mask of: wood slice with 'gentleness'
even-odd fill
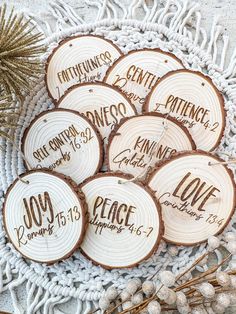
[[[223,97],[214,85],[209,77],[206,76],[199,72],[188,70],[179,70],[168,73],[160,79],[147,98],[147,100],[143,107],[143,112],[157,112],[165,114],[169,114],[187,127],[195,142],[198,149],[209,151],[213,150],[218,146],[223,135],[225,124],[225,114]]]
[[[45,79],[49,95],[55,100],[59,100],[66,90],[71,86],[79,83],[95,81],[101,81],[103,78],[108,68],[116,59],[122,55],[122,53],[118,47],[110,41],[100,36],[90,35],[83,35],[81,36],[71,37],[61,42],[53,51],[47,60],[46,69],[46,75]]]
[[[182,63],[175,55],[163,51],[159,49],[142,49],[140,50],[132,51],[116,60],[116,61],[108,70],[104,78],[104,82],[117,87],[123,91],[135,106],[140,113],[146,97],[152,88],[161,77],[168,72],[171,71],[184,68]]]
[[[119,125],[114,130],[111,134],[109,140],[106,158],[107,160],[108,169],[114,171],[120,171],[131,174],[135,176],[143,176],[148,167],[155,165],[156,162],[164,158],[168,158],[170,155],[179,151],[195,149],[195,145],[187,129],[181,125],[178,121],[172,118],[168,118],[161,114],[155,113],[147,113],[147,114],[136,116],[129,118],[123,119]]]
[[[96,127],[85,117],[75,111],[64,109],[53,109],[42,113],[34,119],[24,133],[22,141],[22,149],[27,161],[26,166],[28,169],[37,168],[48,168],[59,172],[69,176],[78,184],[90,176],[98,172],[101,167],[103,159],[103,154],[102,141],[99,133]]]
[[[107,173],[103,174],[98,174],[86,180],[81,186],[86,198],[90,218],[85,238],[81,246],[83,253],[94,262],[106,268],[114,268],[131,267],[136,265],[143,260],[149,257],[157,248],[163,233],[163,223],[161,217],[160,206],[153,193],[149,188],[145,187],[141,184],[128,181],[132,176],[116,173]]]
[[[13,183],[8,189],[6,195],[3,208],[3,216],[4,226],[9,239],[17,250],[25,257],[35,261],[51,264],[57,261],[67,258],[78,248],[83,240],[88,221],[87,212],[87,206],[84,195],[74,182],[69,178],[59,174],[43,169],[45,170],[32,170],[22,175],[17,179]]]
[[[193,245],[205,241],[210,236],[215,235],[220,233],[228,223],[235,210],[236,202],[236,188],[232,171],[228,169],[225,165],[221,164],[222,160],[215,156],[203,151],[194,151],[176,154],[168,160],[162,162],[153,170],[148,179],[148,185],[154,192],[161,205],[163,218],[165,226],[165,231],[164,238],[168,241],[176,244],[185,245]]]
[[[86,116],[98,129],[103,139],[105,146],[106,144],[110,133],[115,126],[122,118],[132,116],[137,114],[136,110],[133,104],[126,98],[124,94],[117,89],[104,83],[99,82],[97,83],[86,83],[75,86],[69,89],[56,105],[60,108],[73,109]]]

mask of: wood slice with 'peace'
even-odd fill
[[[177,154],[166,161],[161,162],[152,172],[148,179],[148,185],[154,192],[161,205],[163,218],[165,226],[165,231],[164,238],[168,241],[176,244],[185,245],[192,245],[203,242],[213,235],[219,234],[228,223],[235,210],[236,200],[236,188],[232,172],[220,162],[224,161],[204,151],[191,151]]]
[[[75,182],[65,176],[45,170],[35,170],[27,172],[14,181],[7,191],[3,209],[3,216],[4,226],[9,239],[17,250],[25,257],[35,261],[51,264],[57,261],[62,260],[70,256],[80,245],[83,239],[87,225],[88,220],[87,213],[87,206],[84,195],[78,188]]]
[[[100,36],[90,35],[86,35],[82,36],[71,37],[61,42],[53,51],[47,60],[46,69],[46,77],[45,75],[46,84],[50,97],[55,100],[59,100],[66,90],[71,86],[79,83],[95,81],[100,81],[103,79],[107,69],[116,59],[122,55],[122,53],[118,47],[110,41]]]
[[[109,135],[115,126],[122,118],[132,116],[137,114],[136,110],[133,104],[118,89],[103,83],[97,82],[99,83],[86,83],[75,86],[69,89],[56,105],[57,107],[75,110],[84,115],[98,128],[102,137],[104,143],[106,146]]]
[[[132,51],[125,55],[120,57],[108,70],[104,79],[104,81],[111,85],[115,86],[122,90],[135,106],[140,113],[146,97],[152,88],[163,75],[170,71],[184,68],[182,62],[173,54],[165,52],[159,49],[140,49],[142,50]]]
[[[144,176],[150,166],[154,166],[157,161],[169,157],[170,155],[183,150],[191,150],[195,149],[195,145],[187,129],[181,125],[178,121],[172,118],[168,118],[161,114],[155,113],[148,113],[134,117],[123,119],[119,125],[114,130],[111,134],[109,140],[106,158],[107,160],[108,169],[114,171],[120,171],[131,174],[135,176]]]
[[[213,150],[218,146],[223,135],[225,124],[225,114],[223,97],[214,85],[210,78],[199,72],[188,70],[179,70],[168,73],[160,79],[147,98],[147,100],[143,107],[143,112],[157,112],[165,114],[167,113],[176,118],[180,122],[188,128],[198,148],[207,151]]]
[[[104,174],[99,174],[87,180],[80,186],[85,195],[88,205],[88,209],[90,217],[87,232],[81,247],[83,253],[94,262],[106,268],[114,268],[131,267],[136,265],[150,256],[158,247],[163,231],[163,225],[160,210],[160,206],[150,189],[138,183],[128,182],[132,177],[128,175],[115,173],[108,173]]]
[[[69,176],[78,184],[90,176],[98,172],[101,167],[103,160],[103,154],[102,141],[99,133],[96,127],[85,117],[75,111],[64,109],[53,109],[42,113],[34,119],[24,133],[22,141],[22,150],[27,161],[26,166],[28,169],[37,168],[48,168],[59,172]]]

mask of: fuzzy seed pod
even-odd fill
[[[133,305],[131,301],[127,301],[123,303],[122,306],[123,310],[126,310],[132,307]]]
[[[99,305],[100,309],[104,311],[108,309],[110,306],[110,302],[108,298],[104,297],[102,297],[99,301]]]
[[[135,278],[132,280],[136,281],[137,287],[140,288],[142,284],[142,280],[141,282],[140,278]]]
[[[167,299],[165,299],[165,303],[167,303],[169,305],[175,304],[176,302],[177,297],[175,292],[173,290],[169,289],[169,295]]]
[[[178,251],[179,251],[177,247],[175,246],[170,246],[168,249],[168,253],[172,256],[174,257],[178,255]]]
[[[212,311],[213,309],[214,313],[219,314],[224,314],[225,312],[225,308],[217,303],[218,302],[213,302],[212,305]]]
[[[229,307],[230,303],[231,303],[230,296],[228,294],[224,293],[219,293],[216,298],[217,303],[221,306],[225,307],[225,308]]]
[[[187,304],[183,306],[178,306],[177,308],[180,314],[187,314],[191,313],[191,309],[189,305]]]
[[[110,301],[115,300],[117,298],[118,294],[118,292],[116,288],[114,287],[109,287],[106,292],[105,295]]]
[[[196,307],[192,309],[191,314],[204,314],[207,312],[201,307]]]
[[[216,273],[216,279],[219,285],[221,285],[223,287],[228,287],[230,285],[231,279],[230,281],[230,277],[226,272],[220,271]]]
[[[220,246],[220,241],[217,237],[213,236],[212,236],[208,238],[208,243],[209,251],[213,251],[214,250]]]
[[[131,298],[131,302],[135,305],[140,304],[143,300],[143,294],[141,293],[138,293],[134,294]]]
[[[227,246],[226,247],[229,252],[233,255],[235,255],[236,253],[236,241],[235,240],[233,241],[228,242]]]
[[[230,286],[235,289],[236,289],[236,276],[232,275],[230,275]]]
[[[157,289],[157,293],[156,293],[158,298],[161,300],[164,300],[168,298],[169,294],[169,289],[167,287],[163,286]]]
[[[156,301],[152,301],[148,304],[147,309],[149,314],[160,314],[161,312],[161,308],[160,304]]]
[[[144,281],[142,285],[142,289],[144,294],[147,296],[148,296],[152,295],[155,291],[155,286],[153,282],[151,281],[147,281],[149,280],[145,281]]]
[[[175,283],[175,277],[173,273],[169,271],[162,271],[159,275],[160,280],[162,284],[168,287],[170,287],[174,285]]]
[[[176,293],[176,302],[177,306],[183,306],[187,304],[187,298],[185,294],[181,291],[177,292]]]
[[[226,242],[235,241],[236,241],[236,234],[233,232],[228,232],[226,233],[224,239],[225,237]]]
[[[205,282],[201,284],[200,284],[198,288],[199,292],[201,293],[203,297],[210,299],[214,297],[215,295],[215,291],[214,287],[209,283]]]
[[[230,298],[231,304],[233,304],[233,306],[236,302],[236,292],[229,292],[228,294]]]
[[[126,290],[123,290],[120,295],[122,302],[124,302],[130,299],[131,298],[131,294]]]
[[[138,290],[138,284],[136,280],[134,279],[130,280],[127,282],[126,290],[132,295]]]

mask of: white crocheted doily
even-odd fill
[[[218,88],[224,95],[227,114],[227,121],[224,138],[216,152],[225,159],[236,155],[236,123],[234,119],[236,114],[236,49],[228,66],[224,67],[224,63],[228,42],[228,37],[221,33],[221,28],[214,19],[210,38],[208,38],[205,31],[201,26],[201,16],[196,4],[187,2],[169,1],[163,6],[154,0],[152,5],[148,7],[144,0],[133,1],[127,9],[120,4],[118,0],[102,1],[88,1],[88,5],[93,5],[98,11],[96,23],[87,24],[67,5],[60,0],[51,4],[51,13],[57,21],[57,32],[48,37],[53,30],[47,23],[39,23],[46,34],[46,44],[49,50],[44,57],[44,61],[60,40],[75,34],[95,34],[104,36],[114,42],[125,53],[131,50],[147,47],[154,48],[158,47],[165,51],[170,51],[183,61],[186,68],[197,69],[210,76]],[[47,266],[24,260],[19,253],[15,251],[11,244],[7,243],[1,220],[0,231],[0,293],[8,288],[11,292],[13,303],[16,313],[25,313],[19,305],[14,289],[26,280],[27,313],[52,313],[55,305],[67,302],[72,298],[76,298],[78,303],[76,313],[88,313],[91,307],[96,304],[107,285],[113,284],[120,289],[123,288],[127,279],[134,277],[148,278],[158,271],[170,267],[176,274],[183,270],[205,251],[205,244],[195,247],[183,247],[167,246],[163,241],[159,249],[152,257],[135,268],[129,269],[105,270],[99,266],[95,266],[78,251],[70,259],[51,266]],[[16,146],[20,147],[21,139],[24,130],[38,113],[53,107],[45,87],[44,76],[37,84],[30,95],[25,98],[24,108],[19,121],[20,127],[16,130],[15,139]],[[0,143],[4,150],[0,157],[0,167],[1,177],[0,186],[1,205],[3,200],[6,189],[19,174],[25,171],[20,153],[10,143],[2,139]],[[138,22],[135,18],[138,9],[143,12],[143,20]],[[234,231],[233,224],[235,220],[235,214],[226,230]],[[229,268],[236,264],[236,257],[232,257]],[[221,259],[221,252],[216,250],[217,258]],[[221,237],[223,246],[225,240]]]

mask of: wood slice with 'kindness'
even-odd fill
[[[159,112],[164,114],[168,113],[188,128],[198,148],[207,151],[213,150],[218,146],[223,135],[225,124],[225,114],[223,97],[214,85],[209,77],[206,76],[199,72],[188,70],[179,70],[168,73],[158,82],[149,95],[143,109],[144,112]]]
[[[104,83],[85,83],[73,87],[69,89],[56,105],[60,108],[73,109],[86,116],[98,129],[103,139],[105,146],[111,131],[113,130],[115,126],[122,118],[132,116],[137,114],[136,110],[133,104],[126,98],[124,94],[117,89]]]
[[[98,172],[101,167],[103,159],[103,154],[102,141],[99,133],[96,127],[85,117],[75,111],[64,109],[53,109],[42,113],[34,119],[24,133],[22,141],[22,150],[26,158],[26,168],[48,168],[59,172],[69,176],[78,184],[90,176]]]
[[[88,220],[87,215],[87,206],[84,195],[78,188],[75,182],[65,176],[46,170],[34,170],[21,175],[9,188],[7,192],[3,208],[3,216],[4,226],[9,239],[17,250],[25,257],[38,262],[44,262],[50,264],[68,257],[79,247],[83,239],[87,225]]]
[[[88,209],[90,217],[87,232],[81,247],[84,254],[97,264],[107,268],[117,268],[134,266],[151,255],[157,248],[163,232],[163,225],[160,210],[160,206],[154,196],[152,191],[138,183],[130,182],[126,182],[133,176],[115,173],[108,173],[104,174],[99,174],[89,179],[80,186],[85,195],[88,205]]]
[[[135,176],[143,176],[142,173],[145,174],[145,168],[147,171],[149,166],[153,166],[156,162],[162,159],[167,158],[171,155],[179,151],[195,149],[195,145],[187,129],[181,125],[178,121],[172,118],[166,118],[164,115],[156,113],[149,113],[139,116],[123,119],[119,125],[114,130],[111,134],[109,140],[106,158],[107,160],[108,169],[114,171],[120,171],[131,174]]]
[[[118,47],[109,40],[103,38],[103,37],[92,35],[81,36],[71,37],[61,42],[58,47],[53,50],[47,61],[46,68],[46,75],[45,79],[49,95],[55,100],[59,100],[66,90],[71,86],[79,83],[95,81],[101,81],[103,78],[108,68],[116,59],[122,55],[122,53]]]
[[[183,69],[182,63],[175,55],[163,51],[159,49],[141,49],[143,50],[131,51],[126,55],[119,58],[108,70],[104,79],[104,81],[111,85],[115,86],[122,90],[135,106],[140,113],[146,97],[152,88],[163,75],[172,70]]]
[[[170,242],[182,245],[193,245],[205,241],[210,236],[215,235],[220,233],[228,223],[234,211],[236,203],[236,188],[232,173],[228,168],[221,164],[222,160],[204,151],[191,151],[177,154],[159,165],[150,175],[148,179],[148,184],[155,193],[156,197],[159,201],[161,205],[163,218],[165,226],[165,231],[164,238]]]

